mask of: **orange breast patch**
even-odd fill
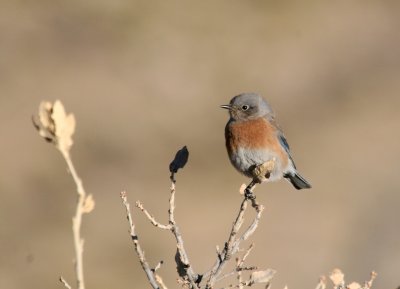
[[[229,154],[234,153],[240,148],[247,149],[264,149],[269,150],[277,154],[283,161],[287,163],[287,153],[281,145],[277,136],[277,128],[269,123],[265,118],[257,118],[257,119],[238,122],[231,122],[226,127],[226,145]]]

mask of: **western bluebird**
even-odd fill
[[[300,189],[311,188],[311,186],[297,171],[293,160],[291,156],[288,143],[276,122],[274,114],[267,102],[260,95],[253,93],[243,93],[232,98],[229,105],[222,105],[221,107],[229,110],[230,118],[225,128],[225,132],[226,146],[230,161],[237,170],[247,176],[252,178],[257,182],[261,182],[266,180],[273,181],[279,180],[283,177],[289,180],[296,189]],[[257,168],[273,159],[273,168],[264,176],[260,179]]]

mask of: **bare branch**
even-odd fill
[[[316,289],[325,289],[326,287],[326,278],[325,276],[321,276],[319,280],[319,284],[318,282]]]
[[[144,256],[144,252],[141,247],[139,242],[138,237],[135,231],[135,225],[134,225],[130,210],[130,205],[128,202],[126,192],[121,192],[120,196],[122,200],[125,207],[128,221],[130,229],[130,233],[132,241],[134,244],[135,251],[137,254],[141,265],[146,274],[149,281],[151,285],[154,289],[159,289],[158,283],[157,283],[155,275],[153,271],[150,267]]]
[[[197,282],[198,276],[195,274],[191,265],[187,254],[184,246],[184,242],[178,226],[175,220],[174,212],[175,210],[175,185],[176,181],[174,177],[174,172],[172,172],[170,177],[171,181],[169,207],[169,223],[171,226],[171,231],[175,237],[177,244],[177,253],[176,260],[178,272],[183,271],[187,272],[187,277],[190,284],[191,288],[198,288]]]
[[[75,252],[75,270],[77,281],[77,289],[85,289],[83,269],[83,253],[84,241],[81,235],[82,214],[91,212],[94,208],[95,203],[91,194],[87,196],[81,180],[78,175],[73,164],[69,153],[73,143],[72,137],[74,133],[76,124],[74,114],[66,114],[63,104],[57,100],[54,104],[49,102],[42,102],[39,107],[39,111],[37,116],[37,120],[33,119],[34,125],[40,135],[46,140],[54,144],[61,153],[67,164],[70,173],[76,185],[78,198],[72,226]],[[61,279],[65,286],[67,284],[64,279]]]
[[[160,289],[168,289],[163,281],[163,279],[157,274],[155,274],[155,278],[160,287]]]
[[[255,200],[252,200],[253,208],[255,208],[257,212],[256,216],[252,223],[248,228],[242,235],[242,236],[235,241],[233,247],[232,251],[235,252],[238,250],[241,243],[242,242],[246,240],[254,233],[258,226],[258,224],[261,218],[264,207],[255,202]]]
[[[372,286],[373,281],[374,281],[377,276],[377,273],[374,271],[372,271],[370,275],[370,280],[366,282],[365,283],[363,289],[370,289]]]
[[[239,212],[234,223],[233,223],[231,231],[228,240],[225,245],[223,252],[218,257],[214,265],[211,270],[207,271],[203,276],[208,278],[207,288],[212,288],[217,281],[224,268],[226,264],[230,259],[232,255],[236,254],[239,250],[240,244],[244,241],[248,239],[255,231],[257,227],[263,211],[264,207],[258,203],[255,199],[254,195],[251,194],[251,191],[248,191],[245,195],[240,207]],[[251,224],[238,239],[237,235],[243,224],[244,219],[244,215],[248,205],[248,201],[250,201],[252,206],[257,212],[256,216]],[[251,185],[253,189],[256,184],[252,181],[246,189],[247,190]]]
[[[268,270],[254,272],[251,274],[249,279],[245,281],[238,283],[240,284],[234,285],[232,284],[224,288],[242,288],[247,286],[249,287],[255,284],[259,284],[263,283],[266,284],[266,288],[268,288],[271,280],[275,274],[276,272],[277,271],[270,269],[266,269]]]
[[[243,289],[243,286],[241,285],[243,281],[242,276],[242,271],[237,269],[239,268],[240,268],[241,261],[240,258],[236,258],[236,264],[237,268],[236,267],[237,273],[237,279],[239,287],[239,289]]]
[[[77,173],[72,162],[68,151],[62,150],[62,154],[68,166],[68,168],[72,176],[77,187],[78,199],[75,214],[73,218],[73,234],[75,253],[75,266],[78,288],[79,289],[84,289],[85,287],[84,283],[83,262],[83,253],[84,241],[81,235],[81,231],[82,215],[84,214],[84,210],[83,210],[86,198],[86,194],[82,184],[82,182]]]
[[[194,273],[184,246],[184,242],[178,226],[175,220],[174,211],[175,213],[175,191],[176,193],[175,185],[176,181],[174,175],[175,177],[175,173],[173,170],[170,177],[171,181],[170,194],[168,214],[169,218],[169,224],[167,225],[162,224],[155,220],[155,218],[144,208],[143,204],[139,201],[136,202],[136,206],[141,210],[152,224],[157,227],[161,229],[170,230],[176,239],[177,245],[176,263],[178,272],[182,278],[186,278],[189,283],[191,288],[198,288],[197,279],[198,279],[198,275]],[[185,147],[183,151],[187,151]]]
[[[239,288],[257,283],[261,283],[272,278],[275,271],[271,270],[254,272],[250,275],[251,279],[243,282],[241,276],[241,271],[253,271],[258,268],[254,266],[243,266],[244,262],[252,250],[253,244],[249,247],[242,258],[237,260],[237,266],[233,271],[221,276],[224,268],[233,255],[239,252],[241,243],[249,238],[255,232],[261,217],[264,207],[258,204],[252,191],[257,183],[256,179],[251,182],[246,188],[244,198],[240,206],[239,211],[232,226],[227,242],[222,250],[217,246],[216,250],[217,254],[217,260],[211,269],[202,275],[196,274],[189,260],[187,252],[185,248],[183,238],[178,225],[175,219],[175,200],[176,186],[175,173],[187,163],[188,152],[185,147],[177,153],[174,160],[170,165],[171,180],[169,206],[168,213],[168,226],[159,222],[146,210],[141,202],[137,200],[136,205],[145,215],[150,222],[156,227],[171,231],[175,238],[177,249],[175,259],[179,276],[178,283],[185,288],[199,289],[202,281],[206,280],[205,288],[214,288],[214,283],[237,273],[238,275],[238,284]],[[163,288],[165,287],[155,272],[158,266],[149,274],[149,267],[138,247],[137,238],[132,237],[135,243],[135,247],[142,265],[149,279],[155,279],[159,286]],[[249,203],[256,210],[256,215],[250,225],[239,235],[244,222],[244,216]],[[263,175],[267,171],[271,164],[270,164],[259,169]]]
[[[231,258],[232,252],[232,248],[233,240],[240,228],[243,223],[243,218],[245,211],[247,207],[247,201],[245,197],[242,202],[240,207],[239,212],[233,225],[227,243],[226,241],[225,247],[222,252],[220,258],[217,259],[212,269],[204,274],[204,278],[209,276],[209,285],[211,286],[215,283],[218,276],[222,270],[226,262]]]
[[[247,258],[254,247],[254,243],[252,243],[246,251],[239,264],[240,267],[242,267],[244,262]]]
[[[251,267],[247,268],[243,267],[244,262],[247,258],[252,250],[254,246],[254,243],[252,243],[248,249],[246,251],[242,259],[238,258],[237,259],[237,278],[239,286],[239,289],[241,289],[244,287],[240,285],[242,282],[242,272],[244,269],[248,269],[250,271],[257,269],[257,267]]]
[[[249,255],[253,248],[254,248],[254,244],[251,244],[247,250],[246,251],[242,258],[236,258],[236,267],[232,271],[225,274],[216,279],[216,282],[218,282],[231,276],[235,274],[236,273],[238,274],[238,278],[239,284],[242,282],[241,279],[241,273],[244,271],[250,271],[255,270],[258,268],[256,266],[244,267],[243,266],[244,262]]]
[[[62,276],[60,276],[60,279],[59,279],[62,284],[63,284],[65,288],[69,289],[73,289],[72,288]]]
[[[145,215],[154,226],[159,228],[162,229],[167,230],[171,230],[171,225],[165,225],[158,222],[155,219],[144,207],[142,203],[140,201],[136,201],[136,207],[138,207]]]
[[[160,269],[164,262],[161,260],[155,267],[153,270],[153,272],[155,272]]]

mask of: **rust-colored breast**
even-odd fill
[[[257,119],[242,121],[233,121],[227,124],[225,132],[226,140],[226,146],[229,154],[235,154],[239,148],[246,149],[265,149],[276,153],[282,159],[284,163],[287,163],[287,155],[278,138],[278,128],[262,117]]]

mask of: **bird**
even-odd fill
[[[248,177],[252,178],[252,182],[259,183],[267,181],[277,181],[283,178],[287,180],[298,190],[311,188],[311,184],[303,177],[299,173],[294,162],[291,154],[289,145],[282,131],[275,120],[275,114],[266,100],[260,95],[256,93],[243,93],[231,98],[229,105],[221,105],[221,108],[228,109],[230,117],[225,127],[225,133],[226,147],[230,161],[235,168],[241,173]],[[266,171],[261,169],[263,165],[272,161],[274,165]]]

